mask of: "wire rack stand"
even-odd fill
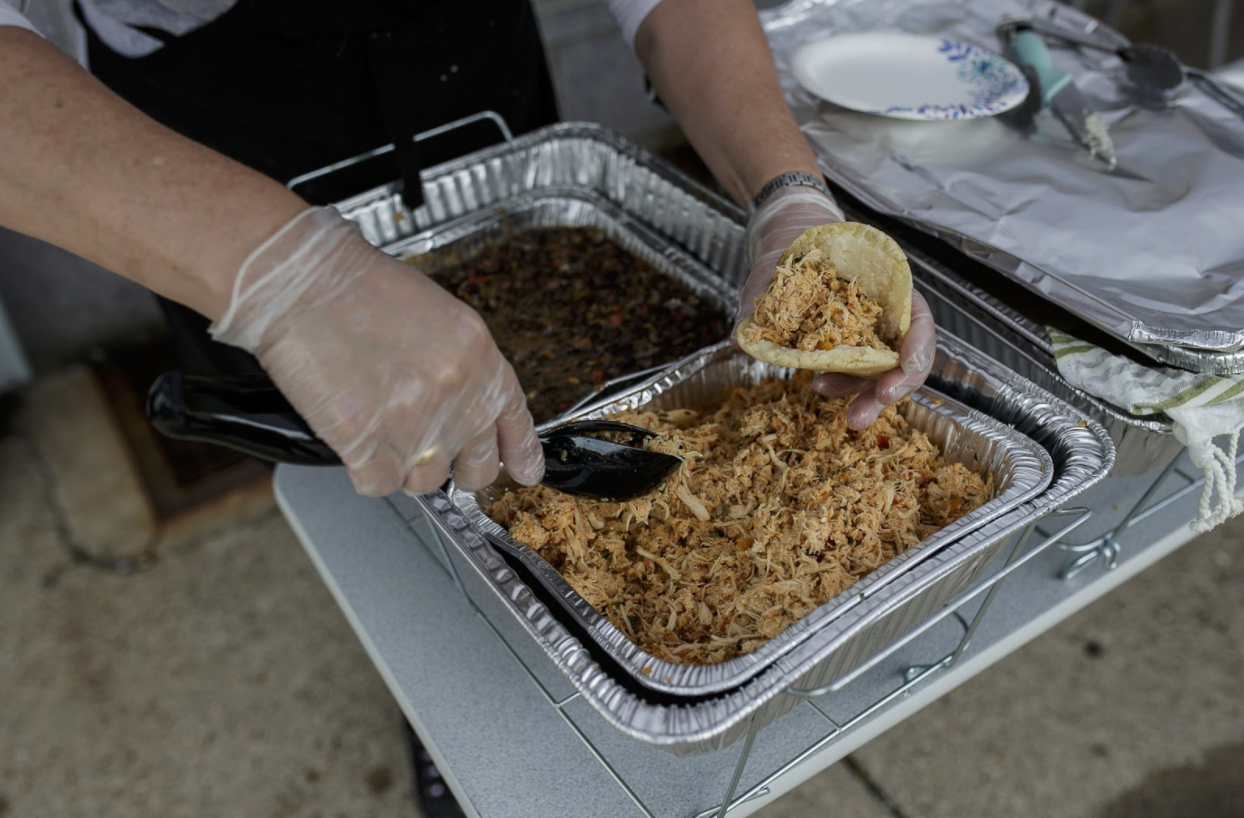
[[[1123,517],[1103,534],[1086,541],[1075,541],[1072,535],[1094,516],[1093,508],[1079,506],[1055,509],[1026,527],[996,560],[997,566],[916,628],[835,681],[814,689],[788,688],[778,695],[794,697],[815,708],[829,729],[806,748],[739,793],[758,732],[764,726],[753,717],[746,734],[740,741],[724,793],[715,806],[689,814],[686,818],[723,818],[740,807],[772,793],[776,782],[808,760],[844,740],[899,701],[957,665],[996,601],[1005,598],[1005,581],[1037,558],[1061,551],[1073,555],[1071,563],[1059,569],[1056,564],[1048,575],[1064,585],[1098,562],[1109,572],[1118,566],[1126,533],[1204,488],[1205,479],[1182,452],[1159,470],[1152,480],[1126,493]],[[417,537],[449,573],[462,599],[502,646],[543,699],[645,818],[659,817],[603,749],[582,726],[568,706],[582,698],[577,692],[556,696],[492,620],[476,604],[459,574],[449,545],[436,526],[431,525]],[[954,647],[933,661],[903,666],[892,687],[848,715],[835,718],[814,703],[822,697],[841,692],[943,623],[954,623],[959,634]],[[1236,460],[1237,473],[1244,468],[1244,454]],[[732,757],[722,749],[723,759]]]
[[[866,723],[895,702],[956,665],[967,650],[978,627],[1003,592],[1006,579],[1051,549],[1069,552],[1075,559],[1057,575],[1065,583],[1099,562],[1108,572],[1117,566],[1123,534],[1204,487],[1204,479],[1182,453],[1163,467],[1126,511],[1122,519],[1103,534],[1085,542],[1072,542],[1069,537],[1093,516],[1092,509],[1080,506],[1055,510],[1029,525],[1000,558],[1000,565],[913,630],[843,677],[816,689],[789,688],[780,694],[810,703],[826,695],[838,693],[945,621],[957,624],[961,634],[953,649],[931,662],[906,667],[893,688],[846,718],[835,719],[820,711],[830,728],[819,740],[742,792],[737,792],[761,726],[754,718],[739,750],[727,787],[718,804],[687,818],[723,818],[739,807],[771,793],[776,781]],[[463,600],[493,634],[545,700],[624,793],[647,818],[659,818],[566,708],[580,697],[578,692],[559,697],[551,694],[533,670],[470,597],[440,534],[419,537],[426,547],[440,549],[439,559],[447,568]],[[1182,484],[1172,492],[1159,496],[1173,478]],[[1244,466],[1244,454],[1236,460],[1237,472]]]
[[[1024,546],[1036,527],[1036,521],[1026,528],[1012,546],[1001,568],[966,591],[919,627],[874,656],[860,667],[828,685],[808,690],[789,688],[782,694],[809,701],[842,690],[869,670],[944,620],[952,618],[962,626],[963,634],[953,650],[932,663],[908,667],[902,675],[902,683],[841,724],[826,716],[833,728],[826,736],[788,763],[736,798],[734,792],[742,776],[757,730],[755,722],[749,731],[729,786],[719,806],[698,814],[695,818],[724,817],[732,809],[766,793],[774,781],[823,749],[828,745],[932,677],[955,666],[968,647],[976,630],[995,600],[1005,580],[1015,572],[1089,519],[1092,513],[1089,509],[1078,507],[1052,511],[1046,518],[1070,518],[1059,530],[1024,553]],[[959,611],[982,594],[985,598],[969,623]]]
[[[1116,569],[1121,550],[1120,539],[1124,533],[1134,526],[1167,509],[1190,494],[1203,490],[1205,483],[1204,476],[1188,472],[1191,465],[1183,449],[1162,470],[1126,514],[1120,522],[1104,534],[1085,543],[1058,543],[1059,548],[1077,556],[1063,571],[1061,577],[1066,580],[1072,579],[1094,564],[1101,563],[1107,571]],[[1149,503],[1157,495],[1159,490],[1173,476],[1183,481],[1182,487],[1155,502]],[[1244,454],[1235,460],[1237,475],[1244,469]]]

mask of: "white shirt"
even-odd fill
[[[162,47],[162,41],[140,31],[137,27],[154,28],[176,36],[184,35],[218,18],[233,7],[238,0],[79,0],[87,22],[104,43],[122,55],[130,57],[146,56]],[[635,35],[639,26],[649,13],[662,0],[603,0],[621,29],[625,42],[633,48]],[[37,31],[25,15],[31,0],[0,0],[0,25],[13,25]]]
[[[8,25],[26,29],[38,33],[37,29],[29,22],[24,13],[28,4],[25,0],[0,0],[0,25]]]

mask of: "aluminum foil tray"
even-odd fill
[[[456,568],[474,574],[588,702],[610,725],[632,739],[682,755],[715,752],[741,739],[754,723],[763,728],[804,700],[790,691],[825,685],[860,666],[925,621],[949,599],[966,589],[1033,523],[1103,480],[1113,464],[1114,449],[1105,429],[1073,407],[1013,373],[946,332],[941,336],[931,384],[954,389],[959,400],[1009,425],[1036,441],[1052,457],[1053,478],[1046,490],[927,556],[917,571],[902,572],[756,673],[748,683],[708,697],[670,697],[640,686],[572,622],[564,621],[540,584],[524,580],[521,562],[508,562],[443,491],[422,496],[418,502],[441,537]]]
[[[1048,110],[1037,115],[1031,135],[1008,115],[956,121],[903,121],[851,111],[823,102],[798,85],[789,69],[789,58],[803,44],[850,32],[889,29],[951,37],[997,53],[1002,47],[994,28],[1005,15],[1030,15],[1081,31],[1094,30],[1092,17],[1055,0],[792,0],[761,14],[788,101],[828,176],[876,212],[896,217],[944,241],[1041,297],[1164,364],[1219,374],[1244,371],[1244,291],[1237,284],[1244,267],[1244,232],[1228,227],[1244,220],[1244,95],[1200,72],[1186,69],[1187,82],[1164,98],[1144,93],[1127,79],[1127,64],[1110,51],[1068,47],[1048,37],[1055,69],[1069,73],[1108,126],[1119,161],[1113,171],[1087,157]],[[1099,24],[1093,35],[1116,45],[1128,43],[1123,36]]]
[[[951,332],[977,349],[1083,411],[1106,428],[1115,446],[1116,454],[1112,475],[1127,476],[1144,473],[1171,460],[1182,452],[1184,446],[1174,435],[1172,422],[1164,416],[1140,416],[1131,414],[1071,385],[1059,375],[1046,330],[1018,312],[931,259],[907,249],[907,253],[917,287],[929,304],[940,332]]]
[[[423,172],[425,205],[412,213],[403,206],[396,183],[371,190],[336,204],[344,215],[356,221],[371,242],[396,253],[418,243],[413,236],[523,194],[546,189],[570,189],[597,194],[621,208],[630,220],[639,222],[688,253],[736,292],[746,276],[743,212],[605,126],[592,123],[560,123]],[[1132,416],[1071,386],[1056,372],[1044,330],[1012,309],[940,268],[921,262],[920,255],[905,247],[940,327],[958,333],[1105,425],[1118,447],[1116,474],[1140,473],[1176,454],[1179,446],[1167,421]],[[812,1],[808,7],[815,12],[824,4]],[[788,4],[780,13],[791,14],[796,6]]]
[[[514,541],[505,529],[482,513],[481,508],[517,485],[505,477],[480,492],[466,492],[451,486],[448,496],[487,540],[523,561],[561,607],[563,614],[574,618],[609,657],[641,686],[675,696],[705,696],[744,684],[762,668],[850,608],[862,604],[903,573],[918,571],[929,555],[1043,491],[1052,478],[1053,463],[1047,451],[1004,424],[932,392],[919,393],[905,409],[906,420],[933,440],[948,460],[963,463],[975,472],[992,474],[996,493],[994,498],[887,563],[748,654],[724,662],[706,665],[683,665],[656,658],[631,642],[620,630],[582,598],[540,555]],[[686,408],[707,412],[718,408],[734,387],[752,385],[769,376],[790,377],[791,370],[764,364],[723,343],[689,357],[666,372],[622,394],[573,414],[573,419],[599,418],[624,409],[668,410]]]
[[[878,622],[872,625],[860,605],[762,671],[749,684],[703,700],[671,699],[633,684],[631,675],[612,666],[580,629],[552,615],[559,603],[543,600],[539,583],[528,583],[471,525],[443,492],[416,499],[439,542],[458,542],[443,555],[492,601],[486,607],[518,626],[603,719],[628,737],[681,755],[711,752],[728,746],[746,734],[752,717],[763,727],[803,700],[784,693],[800,682],[819,683],[860,660],[846,661],[847,649],[859,656],[875,655],[892,643]],[[743,212],[613,131],[595,124],[565,122],[423,172],[425,205],[412,213],[403,207],[394,182],[337,204],[377,246],[393,246],[412,235],[527,192],[567,185],[598,193],[691,254],[737,291],[746,275]],[[1109,436],[1095,421],[943,331],[930,385],[1014,427],[1044,447],[1054,459],[1054,480],[1046,491],[930,556],[920,571],[882,588],[870,603],[877,610],[896,607],[913,622],[922,621],[929,606],[917,603],[965,586],[1033,522],[1097,483],[1109,471],[1114,452]]]
[[[652,265],[657,270],[688,287],[695,294],[727,316],[733,315],[737,302],[737,292],[699,260],[624,211],[617,205],[593,191],[571,187],[551,187],[518,195],[408,237],[380,246],[387,252],[403,258],[410,258],[450,247],[465,257],[504,240],[511,233],[525,229],[554,227],[595,228],[621,249]],[[585,391],[582,403],[591,400],[596,393],[609,393],[636,381],[636,373],[630,373],[602,384],[593,392]]]
[[[686,286],[698,296],[727,315],[732,315],[737,305],[737,292],[703,263],[599,194],[576,187],[552,187],[518,195],[447,223],[380,247],[387,252],[408,259],[450,247],[464,257],[504,241],[507,236],[522,230],[553,227],[594,228],[619,247]]]
[[[375,246],[390,248],[420,232],[533,191],[573,188],[600,195],[690,254],[737,292],[747,274],[742,211],[633,142],[602,125],[591,123],[557,123],[422,172],[424,205],[412,212],[403,205],[397,181],[335,203],[342,215],[358,223],[365,237]]]

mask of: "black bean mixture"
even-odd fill
[[[530,410],[537,424],[550,419],[577,403],[608,380],[669,362],[728,336],[729,318],[678,281],[616,245],[596,228],[539,228],[512,233],[506,240],[463,259],[452,246],[410,260],[482,315],[527,392]]]

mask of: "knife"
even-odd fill
[[[1113,143],[1107,129],[1098,112],[1092,108],[1074,83],[1070,74],[1055,69],[1045,43],[1037,33],[1022,23],[1010,23],[1005,26],[1004,35],[1011,58],[1022,68],[1031,68],[1038,80],[1038,93],[1045,104],[1065,126],[1074,138],[1094,156],[1102,160],[1112,169],[1117,163]]]

